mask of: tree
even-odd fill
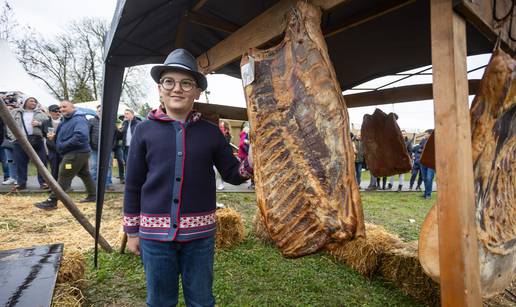
[[[59,99],[64,99],[79,102],[94,100],[100,100],[102,87],[103,53],[103,39],[108,28],[107,23],[99,19],[87,18],[72,23],[65,32],[49,40],[32,30],[26,31],[24,36],[16,40],[17,46],[18,58],[29,74],[44,83],[53,94]],[[145,95],[145,84],[139,81],[143,70],[138,67],[131,67],[125,70],[122,87],[122,98],[131,108],[138,110]]]
[[[12,8],[9,3],[9,1],[5,0],[0,12],[0,40],[10,41],[15,29],[18,25],[14,18],[14,13]]]

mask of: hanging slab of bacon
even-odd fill
[[[479,242],[480,274],[483,297],[489,297],[503,291],[516,277],[516,77],[516,62],[512,57],[498,49],[493,55],[485,71],[478,93],[473,102],[470,110],[472,135],[472,146],[477,233]],[[426,273],[437,281],[439,278],[439,262],[434,258],[439,256],[437,233],[437,208],[432,208],[423,225],[420,236],[420,261]]]
[[[251,131],[250,135],[253,150],[257,203],[272,238],[285,257],[297,257],[316,252],[330,242],[352,239],[357,236],[364,236],[363,215],[358,188],[354,176],[354,162],[347,109],[320,28],[320,10],[305,2],[298,2],[289,14],[284,40],[276,47],[263,51],[252,49],[248,54],[254,58],[255,75],[253,83],[245,87]],[[248,55],[243,55],[242,66],[248,62]]]
[[[364,115],[361,131],[362,140],[364,149],[365,160],[370,171],[374,176],[379,177],[390,176],[405,173],[411,171],[411,160],[406,148],[402,133],[396,121],[394,113],[387,114],[377,108],[372,115]]]
[[[420,162],[423,165],[427,167],[435,170],[436,166],[435,165],[435,147],[434,136],[434,132],[432,132],[425,144],[423,151],[421,155]]]

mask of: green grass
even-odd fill
[[[436,194],[433,192],[431,200],[425,200],[422,196],[422,192],[405,192],[401,193],[389,192],[378,192],[365,192],[361,193],[362,202],[364,210],[364,219],[375,224],[382,225],[390,232],[397,234],[406,241],[410,241],[417,240],[419,236],[420,226],[431,207],[436,201]],[[415,220],[415,222],[410,223],[410,219]]]
[[[378,278],[370,280],[360,275],[345,265],[334,261],[328,254],[321,253],[296,259],[284,259],[275,247],[257,240],[250,231],[253,217],[256,211],[255,195],[250,193],[218,193],[218,201],[240,212],[244,220],[247,236],[243,244],[228,250],[224,250],[216,252],[214,291],[218,306],[421,306],[418,302],[404,295],[390,284]],[[92,269],[92,252],[88,252],[87,287],[84,291],[87,306],[103,306],[107,305],[128,306],[145,306],[145,278],[139,258],[129,254],[121,255],[117,253],[109,254],[101,253],[99,259],[100,267],[97,271]],[[418,193],[397,193],[363,192],[362,197],[366,220],[383,225],[390,231],[398,234],[407,241],[417,239],[420,225],[432,202],[423,200]],[[416,223],[410,223],[407,219],[415,219]],[[184,306],[184,302],[180,300],[180,306]]]

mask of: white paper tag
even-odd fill
[[[254,75],[255,71],[254,66],[254,58],[250,56],[248,56],[248,63],[247,63],[241,67],[241,75],[244,88],[245,87],[250,84],[254,81]]]

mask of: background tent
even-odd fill
[[[16,58],[9,48],[8,42],[0,40],[0,60],[2,71],[0,75],[0,91],[18,91],[30,96],[34,96],[42,105],[46,107],[52,104],[57,104],[58,100],[41,87],[24,69],[21,63]]]

